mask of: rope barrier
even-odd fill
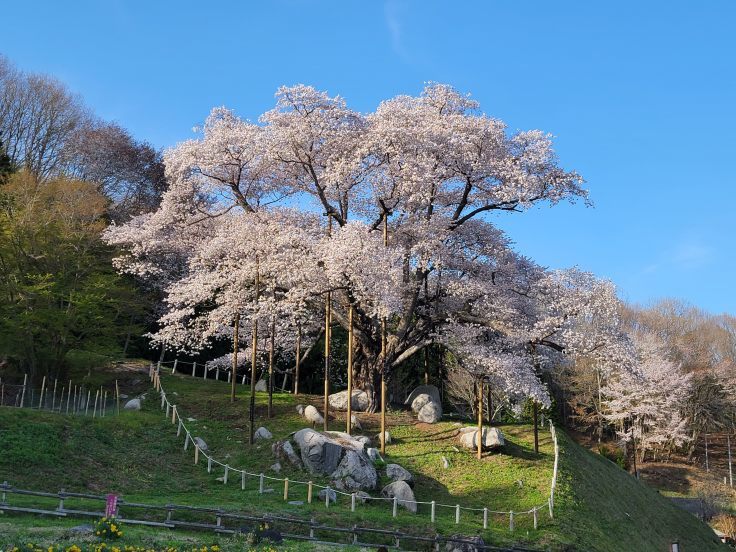
[[[282,482],[292,487],[296,485],[306,485],[309,489],[309,502],[311,502],[311,488],[328,489],[325,503],[329,508],[329,490],[340,496],[351,497],[351,509],[355,494],[341,491],[328,486],[308,481],[302,481],[252,473],[243,469],[235,468],[218,460],[201,449],[193,438],[182,417],[181,411],[178,407],[170,413],[170,409],[174,406],[169,400],[161,382],[158,367],[151,374],[151,380],[159,390],[161,398],[161,410],[166,409],[166,416],[174,425],[178,421],[180,427],[185,433],[185,450],[190,439],[195,448],[195,463],[198,455],[202,455],[207,461],[207,470],[211,473],[213,464],[223,467],[228,472],[241,473],[241,488],[245,488],[245,476],[260,478],[260,492],[263,493],[263,480]],[[460,523],[460,511],[475,512],[483,512],[483,527],[487,527],[488,522],[487,518],[488,514],[508,516],[510,532],[514,530],[515,518],[521,515],[532,515],[536,529],[538,521],[537,511],[549,508],[549,515],[553,520],[554,492],[556,488],[556,483],[558,470],[559,448],[555,428],[550,419],[550,430],[554,445],[555,458],[549,498],[545,504],[537,505],[526,511],[497,511],[486,508],[465,507],[458,504],[452,505],[439,503],[435,501],[410,501],[393,498],[364,496],[361,500],[379,500],[392,502],[395,511],[396,505],[411,503],[417,505],[427,505],[431,507],[431,520],[435,520],[435,511],[436,507],[451,509],[455,512],[456,525]],[[227,483],[226,474],[223,483]]]

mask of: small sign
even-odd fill
[[[111,494],[107,494],[106,500],[105,517],[110,518],[115,516],[117,512],[117,503],[118,499],[117,495]]]

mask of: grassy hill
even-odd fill
[[[244,491],[237,482],[221,483],[222,468],[208,475],[203,463],[194,467],[192,450],[183,451],[183,438],[176,438],[176,427],[164,418],[157,399],[139,372],[111,373],[107,377],[121,380],[123,392],[131,395],[149,390],[143,410],[105,418],[71,417],[0,407],[0,479],[22,488],[55,491],[61,489],[99,493],[116,492],[133,501],[214,506],[255,513],[276,512],[348,526],[393,527],[421,534],[480,534],[491,544],[515,543],[552,550],[668,550],[670,541],[679,540],[682,551],[720,550],[710,529],[637,481],[604,458],[588,452],[559,432],[561,450],[560,479],[554,522],[540,512],[540,529],[533,530],[531,516],[517,516],[512,534],[506,516],[491,516],[491,528],[483,532],[481,513],[463,512],[460,525],[455,524],[453,509],[438,509],[436,524],[430,523],[428,506],[421,505],[416,516],[400,509],[398,517],[392,519],[390,505],[380,502],[362,506],[352,515],[344,498],[327,511],[322,503],[291,505],[283,502],[281,483],[273,483],[274,493],[259,495],[257,479],[249,479]],[[541,432],[541,453],[533,453],[531,427],[520,425],[501,427],[509,441],[501,454],[488,454],[480,462],[469,452],[456,449],[456,423],[451,420],[433,425],[419,424],[406,413],[396,412],[389,417],[394,443],[388,447],[387,462],[397,462],[415,474],[417,499],[495,510],[523,511],[546,501],[552,469],[553,452],[548,431]],[[164,377],[165,388],[187,422],[194,434],[205,439],[216,458],[232,466],[266,474],[274,460],[268,442],[251,448],[247,443],[247,388],[238,385],[238,401],[229,403],[227,384],[169,375]],[[280,439],[305,425],[293,407],[299,402],[319,401],[318,397],[298,397],[284,394],[275,396],[275,419],[265,419],[265,396],[259,396],[258,420]],[[186,542],[213,543],[213,534],[192,535],[137,529],[130,533],[131,539],[182,539]],[[27,537],[28,518],[4,516],[0,532],[16,540]],[[368,436],[378,432],[378,416],[358,414]],[[50,539],[62,534],[66,522],[45,522]],[[309,476],[285,466],[279,476],[305,480]],[[294,484],[289,499],[304,500],[307,489]],[[343,414],[330,425],[335,430],[344,428]],[[230,541],[217,537],[218,544],[227,548]],[[448,459],[450,468],[443,467],[442,456]],[[233,549],[242,549],[242,544],[234,541]],[[328,483],[313,476],[315,483]]]

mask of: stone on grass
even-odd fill
[[[368,456],[374,463],[377,461],[383,461],[383,458],[381,457],[379,449],[371,447],[370,447],[366,449],[366,452]]]
[[[434,401],[439,403],[439,401],[435,401],[429,394],[424,393],[416,396],[411,404],[411,410],[415,413],[419,413],[422,408],[427,404]]]
[[[323,489],[319,492],[318,496],[321,501],[324,502],[327,500],[331,503],[336,503],[337,496],[334,490],[330,489]],[[329,496],[328,500],[325,498]]]
[[[496,449],[502,447],[505,443],[503,433],[497,428],[489,428],[483,427],[482,438],[481,444],[483,449]],[[460,435],[460,444],[467,449],[477,449],[478,442],[477,440],[478,432],[477,428],[471,428],[462,428]]]
[[[355,430],[361,430],[362,428],[361,424],[356,415],[352,414],[351,415],[351,428]]]
[[[430,401],[421,408],[418,413],[417,418],[419,421],[432,424],[437,422],[441,420],[442,416],[442,408],[440,402]]]
[[[304,410],[304,418],[308,421],[313,424],[320,424],[324,423],[324,418],[320,413],[315,407],[311,405],[307,405]]]
[[[458,534],[450,536],[450,539],[456,539],[466,542],[447,542],[445,548],[446,552],[478,552],[485,549],[485,543],[481,536],[466,536]]]
[[[271,439],[273,436],[271,432],[266,428],[262,426],[255,431],[254,436],[255,439]]]
[[[300,404],[299,404],[297,405],[296,406],[296,410],[299,415],[302,416],[304,415],[305,409],[304,405]]]
[[[449,469],[450,466],[449,461],[445,456],[442,456],[441,458],[443,466],[443,468],[448,469]]]
[[[90,535],[94,533],[94,527],[91,525],[78,525],[68,529],[68,532],[75,535],[90,534]]]
[[[413,390],[410,394],[405,401],[404,405],[411,405],[416,397],[421,394],[425,394],[429,395],[436,403],[441,403],[441,398],[439,389],[435,386],[431,385],[420,385]]]
[[[335,482],[337,488],[349,490],[370,490],[376,487],[378,479],[377,473],[372,462],[364,450],[364,444],[355,440],[347,433],[337,432],[321,433],[309,428],[298,431],[294,435],[294,439],[300,451],[302,460],[306,468],[313,474],[322,474],[331,477]]]
[[[281,469],[281,464],[278,462],[277,462],[270,466],[270,469],[276,473],[280,473],[282,468]]]
[[[207,445],[205,441],[202,438],[198,437],[194,437],[194,442],[197,447],[198,447],[200,451],[205,451],[209,450]]]
[[[287,440],[283,441],[277,441],[272,446],[272,451],[278,459],[286,460],[295,467],[303,468],[303,463],[299,456],[295,451],[290,441]]]
[[[356,500],[360,501],[360,503],[364,504],[370,500],[372,496],[368,493],[364,491],[358,491],[354,494],[356,495]]]
[[[268,387],[266,382],[264,379],[260,379],[256,384],[255,389],[255,391],[260,392],[266,392],[268,391]]]
[[[417,505],[414,494],[410,486],[404,481],[394,481],[382,489],[381,494],[387,498],[392,498],[396,497],[399,505],[405,508],[412,513],[417,513]]]
[[[390,444],[392,442],[392,438],[390,433],[389,431],[385,431],[385,442],[386,444]],[[379,443],[383,442],[382,441],[382,436],[379,432],[376,437]]]
[[[141,401],[139,398],[135,398],[130,400],[125,403],[124,408],[126,410],[141,410]]]
[[[401,466],[397,464],[386,464],[386,476],[393,481],[404,481],[412,487],[414,486],[413,475],[407,470]]]
[[[188,422],[195,422],[196,420],[195,418],[189,417],[187,419]]]
[[[355,411],[366,411],[370,405],[370,401],[367,392],[360,390],[353,390],[352,392],[351,409]],[[329,402],[330,408],[339,411],[347,411],[347,390],[329,395]]]

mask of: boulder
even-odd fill
[[[452,542],[452,540],[446,543],[445,550],[448,552],[478,552],[486,549],[484,540],[479,536],[466,536],[458,534],[450,536],[450,539],[456,539],[464,542]]]
[[[80,525],[69,528],[66,532],[76,535],[87,535],[87,534],[91,535],[96,531],[92,525],[88,525]]]
[[[126,410],[141,410],[141,401],[139,398],[135,398],[130,400],[125,403],[124,408]]]
[[[296,404],[296,409],[297,413],[301,416],[304,416],[305,409],[304,405],[300,404],[298,404],[297,406]]]
[[[410,486],[404,481],[394,481],[383,488],[381,492],[382,496],[393,499],[395,496],[398,500],[398,504],[402,506],[412,513],[417,513],[417,505],[414,494]]]
[[[365,411],[368,409],[370,402],[368,395],[365,391],[359,390],[353,390],[352,393],[351,408],[355,411]],[[347,411],[347,390],[345,390],[340,392],[329,395],[329,402],[330,408],[339,411]]]
[[[195,437],[194,440],[195,445],[199,448],[199,450],[204,452],[205,451],[209,450],[207,445],[205,441],[201,438],[199,437]]]
[[[261,379],[256,383],[255,390],[255,391],[260,392],[267,392],[268,390],[267,382],[265,380]]]
[[[308,421],[313,424],[324,424],[324,419],[317,409],[311,405],[307,405],[304,409],[304,418]]]
[[[375,489],[378,481],[377,473],[371,460],[365,452],[363,443],[352,439],[348,434],[340,432],[330,432],[326,434],[308,428],[295,432],[294,439],[300,451],[302,460],[305,466],[311,473],[328,475],[335,482],[336,487],[350,491]]]
[[[434,400],[429,394],[424,393],[416,396],[411,404],[411,409],[414,413],[418,413],[425,405]],[[439,402],[440,401],[434,401]]]
[[[362,428],[360,422],[357,417],[353,414],[351,414],[351,428],[354,429],[361,430]]]
[[[271,439],[273,436],[271,432],[266,428],[262,426],[255,431],[254,436],[255,439]]]
[[[286,460],[295,467],[303,468],[303,464],[299,456],[295,451],[290,441],[286,440],[284,441],[277,441],[272,446],[272,450],[276,457],[281,460]]]
[[[383,458],[381,457],[379,449],[370,447],[366,449],[366,452],[368,456],[374,463],[377,461],[383,461]]]
[[[441,420],[442,416],[442,408],[440,403],[432,400],[424,405],[419,411],[417,417],[419,421],[432,424],[437,422]]]
[[[364,504],[369,500],[371,499],[371,495],[364,491],[359,491],[355,493],[356,497],[357,500]]]
[[[441,404],[441,398],[439,390],[436,386],[430,385],[420,385],[413,390],[410,394],[405,401],[404,405],[411,405],[416,397],[421,394],[426,394],[430,396],[434,401]]]
[[[389,445],[392,441],[391,435],[389,431],[385,431],[385,443]],[[379,432],[379,434],[377,434],[376,438],[380,444],[382,441],[382,436]]]
[[[502,447],[505,443],[503,433],[497,428],[485,428],[484,426],[482,434],[482,442],[481,444],[483,449],[494,449]],[[478,432],[477,428],[470,427],[461,429],[460,438],[460,443],[464,448],[471,449],[477,449],[477,438]]]
[[[355,440],[365,445],[366,446],[370,446],[371,442],[370,438],[366,436],[355,436],[354,439]]]
[[[280,463],[278,462],[277,462],[270,466],[270,468],[271,470],[277,473],[280,473],[282,468]]]
[[[414,482],[412,474],[407,470],[401,466],[397,464],[387,464],[386,467],[386,476],[393,481],[405,481],[408,485],[412,487],[414,486]]]
[[[330,489],[323,489],[319,492],[318,496],[321,501],[324,502],[327,500],[331,503],[336,503],[337,496],[334,490]]]
[[[376,488],[378,481],[378,476],[375,467],[367,454],[353,450],[346,450],[345,454],[336,469],[330,476],[334,481],[335,486],[340,490],[351,492],[361,490],[371,490]]]

